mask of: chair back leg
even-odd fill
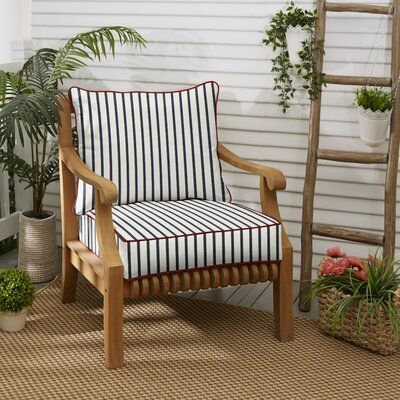
[[[290,244],[282,248],[283,256],[279,266],[279,271],[277,279],[273,283],[274,316],[275,320],[275,331],[278,339],[283,342],[291,341],[293,338],[293,281],[293,249]]]
[[[64,303],[73,303],[75,300],[76,285],[78,280],[78,271],[71,263],[71,252],[67,245],[68,240],[78,240],[78,221],[76,215],[74,215],[72,209],[74,201],[75,186],[74,177],[61,160],[60,162],[60,183],[61,205],[62,242],[62,272],[61,295],[61,301]]]
[[[75,302],[78,273],[77,269],[72,265],[70,261],[71,257],[71,252],[69,248],[65,246],[62,250],[62,280],[61,297],[62,303],[71,303]]]
[[[77,283],[78,272],[74,266],[70,262],[71,256],[71,252],[67,245],[67,241],[78,240],[78,224],[77,217],[73,211],[73,207],[75,199],[75,180],[73,174],[62,161],[60,156],[60,188],[61,210],[62,234],[62,283],[61,298],[63,303],[70,303],[75,301],[75,295]],[[59,148],[68,147],[72,147],[72,141],[71,118],[69,105],[67,101],[62,100],[63,109],[60,113],[61,123],[59,127]]]

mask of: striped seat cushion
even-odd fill
[[[198,268],[217,265],[227,265],[275,261],[281,259],[281,225],[279,221],[237,204],[204,200],[182,200],[178,201],[141,202],[113,207],[113,219],[116,238],[124,268],[124,277],[128,279],[179,270]],[[94,210],[80,217],[79,238],[88,248],[98,254],[98,247],[96,239],[95,214]]]
[[[125,92],[89,91],[75,86],[68,91],[75,115],[79,142],[79,153],[84,162],[97,173],[113,181],[119,190],[118,205],[129,204],[141,201],[176,200],[193,198],[226,201],[226,191],[221,172],[221,168],[217,153],[216,106],[219,88],[215,82],[208,82],[185,90],[170,92]],[[76,214],[82,214],[94,208],[94,194],[91,186],[79,180],[75,210]]]

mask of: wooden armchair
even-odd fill
[[[123,299],[159,295],[181,291],[205,289],[273,280],[276,335],[280,341],[289,341],[293,338],[292,315],[292,246],[281,224],[276,195],[276,190],[284,190],[286,185],[284,175],[277,169],[251,163],[234,154],[220,143],[215,147],[218,158],[242,170],[260,175],[260,195],[263,214],[223,202],[209,202],[206,206],[215,207],[230,207],[226,214],[227,220],[237,213],[244,212],[250,218],[274,221],[267,235],[276,235],[276,259],[267,260],[251,258],[246,260],[242,253],[238,262],[234,257],[233,252],[241,246],[234,245],[234,233],[231,234],[232,245],[232,262],[215,265],[210,265],[204,262],[201,268],[175,267],[171,264],[167,270],[151,273],[151,265],[147,266],[149,274],[145,272],[126,280],[127,256],[121,257],[121,246],[125,246],[128,242],[121,242],[121,236],[117,231],[126,222],[117,215],[113,203],[121,204],[121,197],[115,184],[110,180],[93,171],[89,166],[91,159],[86,155],[86,164],[74,151],[72,141],[71,118],[71,103],[64,100],[59,131],[59,138],[63,257],[62,266],[62,303],[74,302],[78,271],[82,273],[97,289],[104,296],[104,342],[106,366],[111,369],[123,366]],[[94,194],[94,210],[78,218],[74,211],[76,178],[92,187]],[[150,250],[152,245],[150,241],[140,240],[131,244],[137,246],[137,253],[127,253],[141,255],[139,243],[143,243]],[[164,206],[163,202],[134,203],[143,210],[149,206]],[[262,238],[260,226],[257,226],[259,240],[258,251],[261,255],[263,247],[267,245]],[[88,239],[85,235],[85,229],[89,232],[87,224],[92,224],[90,230],[95,230],[95,238]],[[84,119],[91,112],[75,115],[83,130]],[[187,207],[202,207],[205,203],[190,200]],[[242,228],[237,230],[241,243],[246,231]],[[182,235],[187,251],[187,242],[192,236]],[[84,126],[89,126],[95,119],[90,116],[90,121]],[[176,212],[173,222],[177,224],[178,214]],[[201,235],[196,232],[195,240],[200,240]],[[178,96],[180,92],[172,92],[171,97]],[[148,215],[154,217],[156,207]],[[174,201],[166,201],[170,206],[174,206]],[[162,221],[167,221],[169,217],[164,215]],[[211,233],[214,239],[219,231]],[[255,234],[251,230],[250,241]],[[176,238],[176,247],[181,242]],[[99,106],[99,113],[105,110]],[[223,238],[229,234],[222,232]],[[219,251],[222,246],[215,246]],[[193,208],[193,216],[197,215]],[[164,224],[167,230],[169,225]]]

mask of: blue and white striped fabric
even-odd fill
[[[204,200],[183,200],[175,201],[141,202],[113,207],[113,218],[116,238],[124,268],[124,278],[129,279],[172,271],[212,266],[277,261],[281,259],[281,225],[279,221],[237,204]],[[90,249],[97,254],[99,253],[96,237],[95,212],[91,211],[80,217],[79,239]]]
[[[123,205],[142,201],[175,200],[194,198],[221,201],[226,201],[226,190],[221,173],[221,168],[217,153],[216,106],[219,88],[215,82],[207,82],[198,86],[181,91],[167,92],[96,92],[74,87],[70,89],[69,94],[75,114],[79,140],[79,153],[83,161],[95,172],[113,181],[117,186],[119,193],[118,205]],[[75,211],[78,215],[94,209],[94,194],[91,186],[79,180]]]

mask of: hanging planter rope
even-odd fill
[[[373,62],[369,80],[366,86],[360,89],[356,89],[355,94],[356,98],[355,103],[357,107],[359,124],[359,134],[362,141],[369,147],[377,147],[385,142],[393,108],[394,100],[397,94],[398,80],[393,88],[390,92],[382,88],[370,87],[371,82],[378,59],[379,52],[377,48],[374,62]],[[373,44],[370,50],[367,63],[365,67],[365,74],[369,65],[369,61],[373,51],[376,47],[377,37],[381,32],[381,41],[384,45],[383,39],[387,33],[385,30],[381,31],[386,15],[383,15],[380,20],[378,31],[375,35]],[[388,17],[391,12],[391,7],[388,7]]]

